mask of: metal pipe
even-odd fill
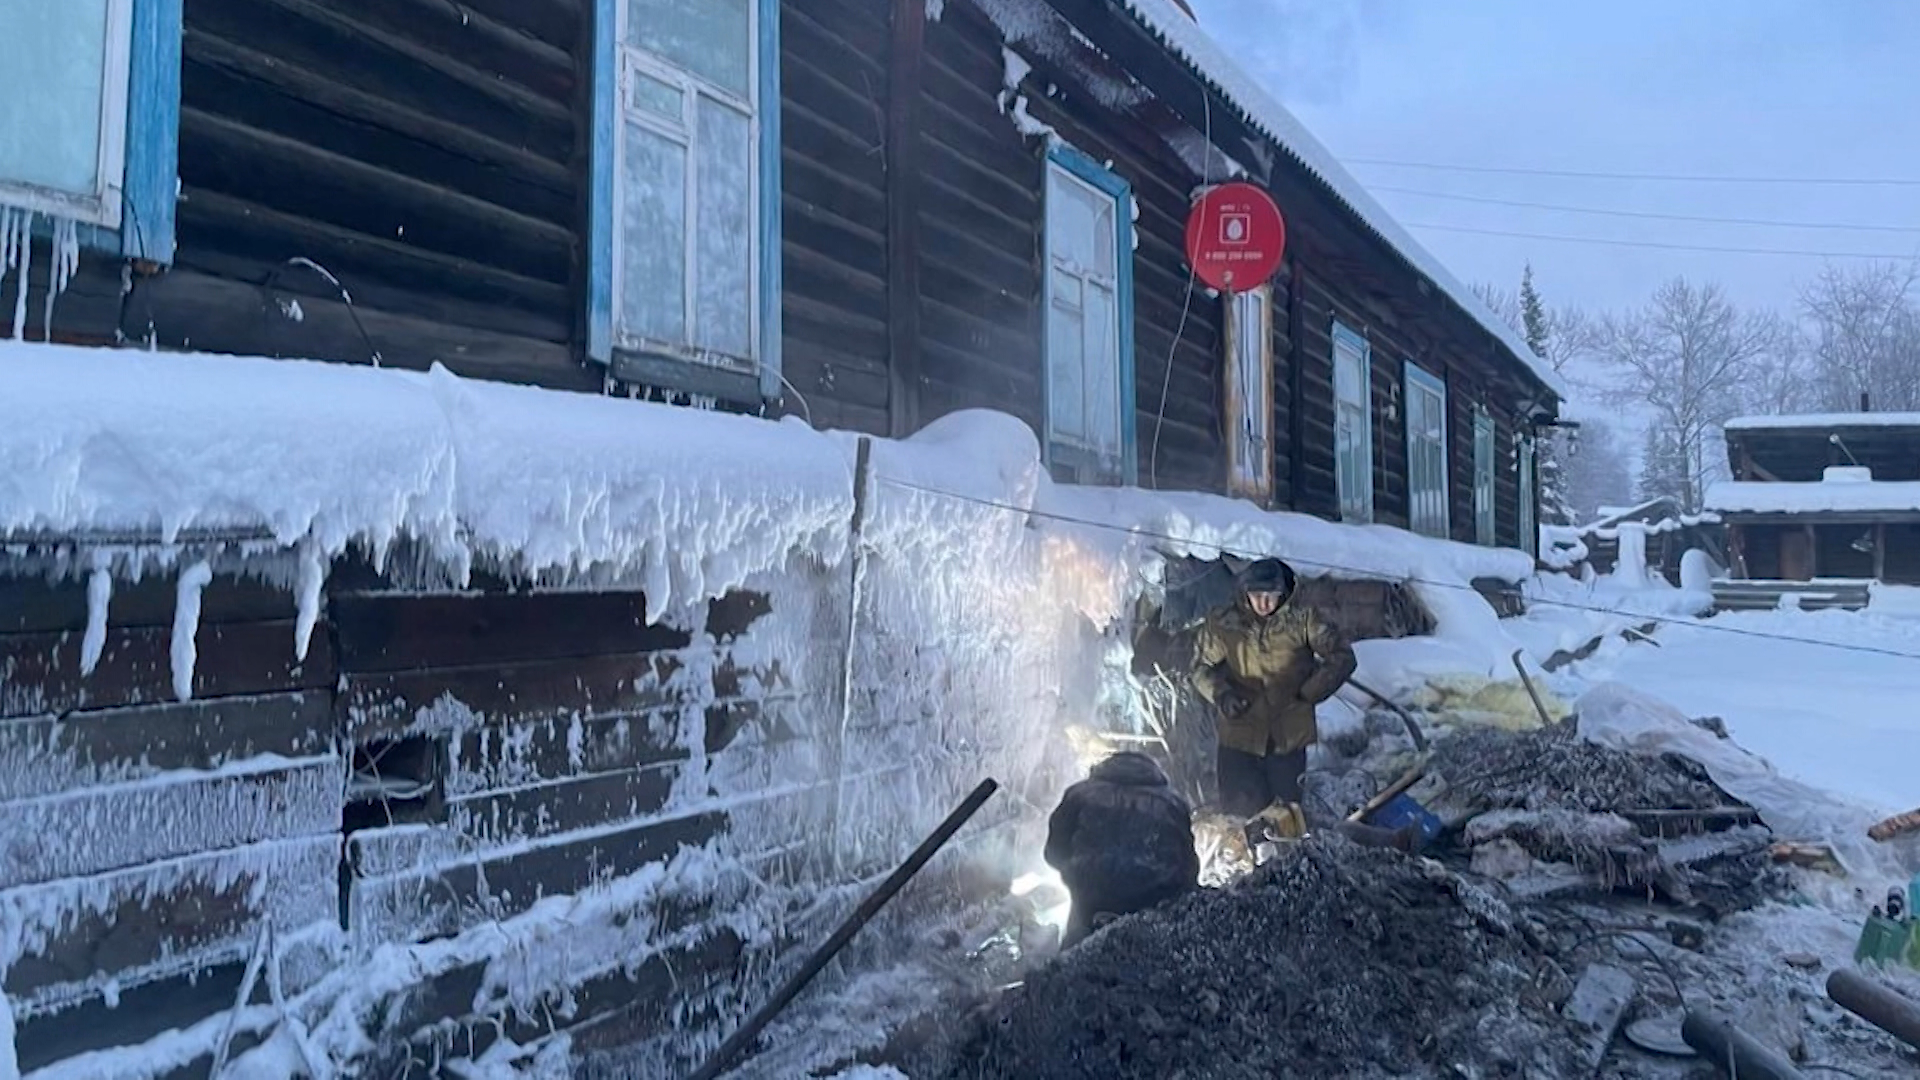
[[[1519,677],[1545,727],[1553,727],[1553,721],[1537,689],[1524,667],[1523,660],[1524,654],[1523,650],[1515,650],[1512,660]]]
[[[705,1064],[689,1076],[689,1080],[714,1080],[858,933],[957,832],[999,788],[996,780],[985,779],[832,934],[754,1015],[720,1046]]]
[[[1920,1050],[1920,1004],[1855,970],[1836,969],[1828,976],[1827,993],[1835,1003],[1915,1048]]]
[[[1682,1039],[1703,1058],[1729,1077],[1739,1080],[1798,1080],[1805,1075],[1784,1055],[1762,1044],[1726,1021],[1689,1010],[1684,1017],[1681,1030]]]
[[[1401,720],[1417,752],[1425,754],[1429,747],[1428,739],[1409,711],[1380,692],[1350,677],[1347,682],[1396,714]]]

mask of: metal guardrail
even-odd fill
[[[1870,582],[1827,579],[1810,581],[1748,580],[1723,580],[1712,583],[1716,612],[1767,610],[1777,609],[1785,595],[1796,595],[1801,610],[1862,610],[1870,601]]]

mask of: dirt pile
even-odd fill
[[[1439,1075],[1543,1078],[1570,1075],[1578,1036],[1557,1010],[1573,986],[1567,972],[1545,954],[1537,932],[1488,890],[1436,865],[1327,838],[1310,839],[1228,888],[1202,891],[1161,909],[1116,922],[981,1010],[908,1071],[929,1080],[1073,1079],[1234,1080],[1259,1077],[1361,1078]]]

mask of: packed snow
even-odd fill
[[[1746,416],[1728,420],[1722,427],[1728,431],[1835,429],[1889,427],[1920,427],[1920,412],[1844,412],[1840,413]]]
[[[1764,482],[1760,481],[1721,481],[1708,486],[1703,501],[1709,509],[1722,513],[1854,513],[1897,512],[1920,513],[1920,481],[1876,481],[1854,477],[1828,478],[1821,481]]]

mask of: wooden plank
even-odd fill
[[[889,353],[892,365],[890,408],[893,435],[900,438],[917,431],[921,424],[919,397],[921,374],[919,313],[921,296],[920,205],[922,194],[922,74],[925,49],[926,5],[918,0],[896,0],[891,6],[892,33],[889,51],[886,120],[887,241]]]
[[[541,96],[560,102],[571,102],[575,89],[575,66],[568,47],[546,42],[503,20],[465,6],[433,0],[330,0],[330,8],[363,25],[377,26],[399,37],[419,44],[442,56],[454,57],[488,75],[510,81]]]
[[[96,992],[100,978],[117,978],[127,988],[189,971],[252,945],[259,920],[269,918],[285,932],[338,919],[339,840],[336,833],[201,854],[81,880],[69,880],[0,891],[0,904],[26,914],[22,955],[5,971],[4,990],[19,1008],[38,1010],[62,1005]]]
[[[42,796],[77,788],[139,780],[177,770],[215,770],[234,762],[270,754],[290,759],[315,756],[329,749],[333,738],[333,704],[327,691],[302,692],[72,713],[63,718],[45,716],[0,721],[0,803]]]
[[[186,186],[271,201],[277,209],[374,237],[403,237],[406,244],[483,262],[557,284],[568,282],[576,239],[570,228],[508,209],[462,193],[192,107],[183,107],[181,119],[182,181]]]
[[[81,634],[0,635],[0,718],[65,713],[73,710],[114,708],[174,702],[170,628],[109,628],[98,665],[90,676],[80,673]],[[323,625],[313,633],[305,663],[294,658],[294,620],[201,626],[195,637],[197,652],[192,687],[195,699],[253,695],[329,687],[335,678],[330,636]]]
[[[361,307],[352,312],[337,300],[302,299],[303,320],[291,324],[257,285],[189,270],[173,270],[165,275],[137,279],[120,324],[128,341],[146,341],[150,333],[163,347],[232,354],[368,363],[370,338],[386,367],[423,371],[438,362],[464,377],[600,393],[602,378],[577,361],[568,345]]]
[[[652,816],[665,807],[682,769],[678,763],[581,777],[452,800],[448,806],[449,823],[463,835],[485,847],[549,838],[565,833],[632,822]]]
[[[268,756],[216,773],[165,773],[140,781],[0,803],[9,827],[0,834],[0,888],[119,870],[212,849],[234,848],[266,841],[338,832],[346,772],[340,759],[331,753],[290,762]]]
[[[173,1030],[188,1028],[231,1008],[243,982],[247,962],[242,956],[230,953],[193,972],[119,990],[114,1008],[95,997],[55,1013],[31,1016],[17,1022],[13,1043],[22,1076],[36,1075],[37,1070],[93,1052],[138,1046]],[[205,1063],[194,1080],[207,1075],[212,1064],[210,1055],[203,1055]]]
[[[692,637],[685,631],[647,624],[644,596],[631,592],[583,593],[464,594],[449,596],[349,594],[333,596],[329,605],[340,648],[340,670],[349,673],[382,673],[434,667],[469,667],[499,663],[673,651],[689,647]]]
[[[483,920],[503,920],[527,911],[543,897],[574,894],[596,883],[633,874],[649,864],[669,858],[683,846],[697,846],[713,839],[726,828],[726,816],[718,812],[705,812],[690,816],[575,834],[497,854],[480,853],[469,859],[403,875],[351,880],[347,900],[348,926],[359,948],[401,941],[424,942],[453,935]]]

